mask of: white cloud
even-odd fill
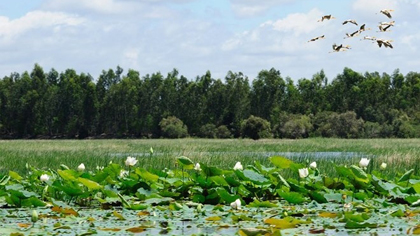
[[[60,12],[33,11],[28,13],[22,17],[17,19],[11,20],[6,17],[0,17],[0,29],[1,27],[0,36],[2,40],[9,41],[14,38],[31,30],[47,29],[51,29],[56,32],[60,30],[60,27],[65,26],[76,26],[82,24],[84,21],[84,19],[75,15],[72,15]]]
[[[324,24],[328,24],[328,22],[323,22],[321,23],[317,22],[322,14],[322,12],[317,9],[313,9],[306,14],[304,13],[299,13],[289,14],[286,18],[277,20],[278,21],[272,22],[270,21],[263,24],[264,25],[271,25],[274,30],[286,33],[291,33],[297,36],[303,34],[311,33],[312,32],[319,28]]]
[[[233,10],[238,16],[243,17],[250,17],[262,14],[271,7],[280,5],[292,2],[297,0],[266,0],[262,1],[258,0],[230,0],[231,2],[232,8]]]

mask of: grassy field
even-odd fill
[[[194,161],[225,168],[233,167],[237,161],[241,161],[244,166],[251,164],[256,160],[263,164],[270,166],[267,156],[282,155],[298,162],[309,162],[316,161],[321,172],[325,172],[334,175],[334,168],[332,168],[331,162],[338,164],[357,164],[361,157],[368,157],[371,161],[369,169],[378,169],[382,162],[386,162],[388,166],[384,173],[393,176],[398,173],[402,173],[409,169],[414,168],[418,174],[420,155],[420,139],[362,139],[356,140],[315,138],[313,139],[293,140],[273,139],[256,141],[245,139],[218,140],[208,139],[188,139],[168,140],[164,139],[150,140],[19,140],[0,140],[0,172],[4,173],[11,169],[24,174],[26,163],[38,168],[57,169],[61,163],[75,169],[81,162],[86,165],[87,170],[93,170],[98,166],[104,166],[111,161],[119,163],[123,163],[127,156],[134,156],[139,160],[138,165],[148,168],[162,169],[167,168],[175,168],[175,157],[186,156]],[[152,146],[153,154],[149,153]]]

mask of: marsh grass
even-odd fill
[[[111,162],[123,164],[126,156],[135,156],[138,160],[138,164],[147,169],[151,168],[160,169],[168,168],[172,169],[176,168],[176,156],[187,156],[195,162],[199,162],[223,168],[233,167],[238,160],[244,165],[253,164],[257,159],[262,165],[271,166],[266,153],[307,153],[309,154],[289,158],[296,162],[308,164],[312,161],[316,161],[321,172],[331,175],[335,175],[334,164],[341,165],[358,164],[361,157],[367,157],[371,159],[369,170],[378,170],[382,162],[388,163],[388,168],[382,173],[392,177],[414,167],[416,176],[419,172],[420,139],[360,139],[356,140],[315,138],[311,139],[295,140],[271,139],[254,141],[246,139],[231,139],[227,140],[207,139],[185,139],[169,140],[165,139],[149,140],[138,139],[134,140],[10,140],[0,141],[0,172],[4,173],[10,170],[24,173],[26,163],[41,169],[58,169],[61,163],[75,169],[80,163],[84,163],[88,170],[93,170],[98,166],[104,166]],[[339,156],[335,157],[328,157],[310,156],[318,152],[334,152],[353,153],[350,157]],[[150,147],[153,147],[154,153],[149,153]]]

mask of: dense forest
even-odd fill
[[[236,137],[263,138],[272,137],[276,138],[339,137],[345,138],[420,137],[420,73],[410,72],[404,76],[396,69],[392,75],[377,72],[361,74],[347,67],[330,82],[322,70],[309,79],[305,78],[295,81],[288,77],[283,78],[279,70],[273,69],[260,71],[257,77],[251,80],[241,72],[228,72],[224,79],[214,79],[209,71],[193,79],[184,77],[175,69],[166,75],[160,73],[148,74],[141,77],[138,71],[130,70],[126,73],[119,67],[102,72],[96,80],[90,74],[78,73],[72,68],[60,73],[53,69],[46,73],[40,65],[36,64],[31,72],[13,73],[0,79],[0,138],[157,138],[162,137],[173,138],[186,137],[227,138]]]

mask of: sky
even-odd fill
[[[210,71],[213,78],[223,80],[229,71],[243,73],[252,81],[260,71],[274,68],[280,71],[283,78],[289,77],[295,81],[304,78],[310,79],[323,69],[330,82],[347,67],[361,73],[375,72],[392,74],[396,68],[403,74],[413,71],[420,72],[420,53],[418,43],[420,39],[420,1],[415,0],[228,0],[15,0],[0,2],[0,78],[15,72],[31,71],[36,62],[47,72],[53,68],[60,72],[73,68],[79,73],[89,73],[96,79],[103,70],[114,69],[118,66],[122,67],[125,73],[130,69],[139,71],[141,76],[159,72],[165,75],[175,68],[183,75],[192,80]],[[396,21],[390,32],[378,32],[378,22],[391,21],[378,11],[393,8],[392,19]],[[351,24],[342,25],[343,20],[353,19],[370,29],[353,38],[345,38],[345,33],[352,33],[359,27]],[[393,49],[380,47],[372,41],[362,40],[365,35],[392,40]],[[333,43],[350,45],[351,49],[343,52],[331,53]],[[319,22],[322,16],[330,14],[336,18]],[[307,40],[325,34],[324,39],[313,42]]]

